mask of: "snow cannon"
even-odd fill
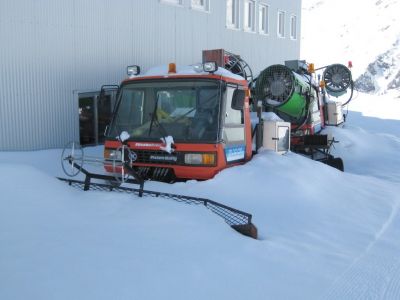
[[[331,96],[335,97],[339,97],[345,94],[347,90],[352,84],[352,78],[351,71],[345,66],[341,64],[334,64],[327,66],[323,73],[322,79],[325,83],[325,88],[327,93]]]
[[[275,111],[287,115],[295,122],[304,118],[307,114],[307,105],[308,97],[311,93],[311,86],[306,77],[299,75],[286,66],[278,64],[268,67],[260,73],[256,81],[255,92],[257,99],[263,101],[264,106],[272,108]]]

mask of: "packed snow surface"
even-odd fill
[[[262,151],[247,164],[225,170],[211,180],[201,182],[193,181],[171,185],[153,182],[146,183],[146,189],[163,191],[209,198],[252,214],[260,238],[256,240],[238,234],[221,219],[202,206],[193,206],[166,199],[97,191],[86,192],[69,186],[54,177],[63,175],[60,161],[61,149],[30,152],[0,152],[0,299],[276,299],[400,299],[400,101],[397,91],[389,91],[383,95],[356,94],[348,109],[347,122],[342,128],[332,127],[327,129],[338,141],[332,153],[344,159],[345,173],[296,154],[278,155],[269,151]],[[308,19],[303,10],[303,47],[308,55],[304,58],[319,65],[354,60],[354,72],[358,77],[376,56],[390,49],[396,29],[393,24],[398,14],[398,1],[318,1],[304,0],[306,13],[315,13]],[[85,154],[102,157],[102,147],[85,148]],[[362,25],[363,15],[369,16],[368,28]],[[338,20],[344,25],[338,29],[335,24]]]
[[[360,95],[351,104],[346,125],[342,128],[329,128],[339,141],[333,152],[345,159],[345,173],[293,153],[281,156],[264,150],[247,164],[225,170],[212,179],[204,182],[191,181],[172,185],[153,182],[146,183],[146,189],[163,191],[209,198],[251,213],[259,232],[259,241],[238,234],[220,218],[201,206],[192,206],[165,199],[97,191],[85,192],[69,186],[54,177],[62,175],[60,164],[61,149],[32,152],[0,152],[0,299],[287,299],[356,299],[372,298],[397,299],[400,295],[400,210],[400,116],[392,112],[400,110],[400,102],[388,96]],[[102,147],[85,148],[85,154],[102,156]],[[392,107],[387,111],[373,109],[377,102]]]

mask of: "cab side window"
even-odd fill
[[[224,141],[228,144],[235,143],[233,144],[240,143],[244,143],[245,139],[244,123],[243,116],[243,110],[238,110],[232,109],[232,102],[233,94],[236,88],[236,87],[227,86],[225,108],[224,124],[223,135]]]

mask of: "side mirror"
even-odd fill
[[[105,101],[106,99],[106,94],[104,89],[101,89],[100,93],[98,97],[99,104],[100,103],[101,103]]]
[[[245,96],[245,91],[243,90],[236,89],[233,94],[231,108],[235,110],[242,110],[244,106]]]

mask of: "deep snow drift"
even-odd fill
[[[280,156],[268,151],[261,152],[248,164],[223,171],[212,180],[201,182],[193,181],[171,185],[152,182],[147,184],[146,188],[207,197],[253,214],[253,220],[259,230],[260,240],[255,240],[239,235],[214,214],[202,207],[187,205],[170,200],[103,192],[83,192],[58,181],[54,176],[61,175],[60,158],[61,150],[11,153],[0,153],[0,184],[2,193],[0,204],[0,299],[108,299],[113,298],[148,299],[166,298],[183,299],[276,299],[299,298],[306,299],[327,297],[333,299],[365,297],[395,299],[400,293],[400,262],[398,255],[400,248],[399,184],[400,180],[400,118],[384,119],[400,109],[400,102],[389,97],[360,95],[351,105],[356,111],[350,111],[347,124],[342,128],[329,128],[340,141],[333,150],[344,158],[346,171],[342,173],[325,165],[292,153]],[[394,108],[387,114],[372,109],[378,99]],[[101,155],[101,147],[84,150]]]

